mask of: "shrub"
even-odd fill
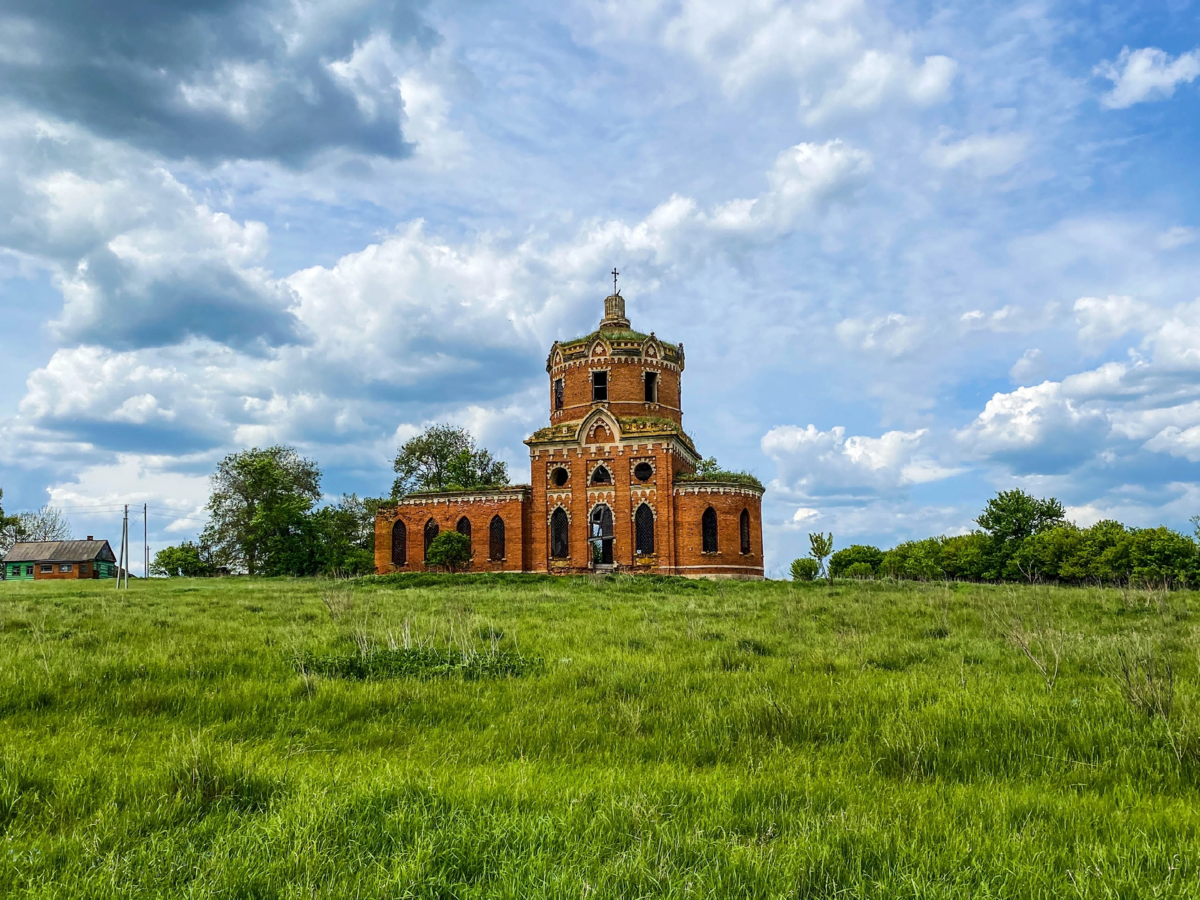
[[[873,546],[856,544],[836,552],[831,555],[829,566],[832,576],[848,575],[852,577],[863,577],[863,574],[855,575],[849,571],[852,566],[865,564],[871,571],[866,575],[874,575],[883,559],[884,553],[878,548]]]
[[[820,566],[816,559],[808,558],[800,558],[793,561],[791,565],[791,571],[792,579],[796,581],[813,581],[817,576],[820,570]]]
[[[452,573],[465,566],[469,563],[471,556],[471,543],[468,537],[456,531],[442,531],[433,540],[426,555],[426,564],[431,567],[443,568]]]
[[[855,562],[837,574],[843,577],[863,579],[873,578],[875,574],[875,570],[870,563],[864,562]]]

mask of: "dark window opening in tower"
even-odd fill
[[[641,462],[636,465],[634,469],[634,475],[637,480],[644,483],[652,478],[654,471],[653,467],[648,462]]]
[[[645,402],[654,403],[658,403],[658,377],[657,373],[649,372],[645,374]]]
[[[594,508],[590,517],[590,541],[592,549],[592,560],[595,565],[613,565],[613,519],[612,512],[609,506],[605,504],[599,504]]]
[[[458,522],[456,528],[457,532],[465,536],[470,540],[472,532],[470,520],[464,515]]]
[[[596,371],[592,373],[592,384],[593,402],[608,400],[608,373],[605,371]]]
[[[439,526],[431,518],[426,524],[424,528],[424,550],[426,558],[430,547],[433,541],[437,536],[439,532]]]
[[[569,555],[569,522],[567,514],[562,507],[558,507],[551,516],[551,557],[557,559],[566,559]]]
[[[403,521],[398,521],[393,525],[392,536],[392,543],[391,556],[392,564],[397,567],[402,567],[406,565],[407,561],[407,536],[406,527]]]
[[[743,509],[740,518],[740,552],[743,554],[750,554],[751,549],[750,516],[747,509]]]
[[[495,515],[491,521],[489,531],[489,556],[492,561],[502,561],[505,555],[505,525],[503,520],[499,515]]]
[[[708,507],[702,515],[702,550],[706,553],[716,553],[718,549],[718,541],[717,518],[715,511],[712,507]]]
[[[567,482],[569,478],[569,473],[567,469],[562,467],[558,467],[553,470],[551,477],[553,484],[557,487],[563,487]]]
[[[560,378],[554,381],[554,406],[555,410],[562,410],[564,407],[564,380]]]
[[[611,474],[605,466],[602,465],[597,467],[593,473],[591,480],[592,484],[612,484]]]
[[[648,505],[643,503],[638,509],[635,515],[636,555],[654,555],[654,517],[653,512]]]

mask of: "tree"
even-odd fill
[[[831,576],[839,576],[843,574],[849,574],[849,569],[853,566],[866,566],[871,570],[868,574],[861,568],[857,569],[855,577],[863,577],[867,574],[875,575],[885,554],[880,549],[869,545],[852,545],[832,554],[829,565]]]
[[[15,531],[18,521],[17,517],[9,517],[4,514],[2,503],[3,495],[3,489],[0,489],[0,559],[7,555],[13,541],[9,538],[11,534],[15,539]]]
[[[155,554],[150,570],[151,574],[170,577],[207,577],[215,574],[217,568],[212,564],[207,547],[186,541],[177,546],[169,546],[160,550]]]
[[[791,576],[794,581],[814,581],[820,570],[820,565],[815,559],[807,558],[798,558],[793,561],[790,568]]]
[[[63,541],[71,538],[71,526],[63,512],[55,507],[45,505],[35,512],[22,513],[15,517],[3,517],[7,525],[0,533],[0,555],[6,555],[15,542]]]
[[[826,572],[824,560],[832,553],[833,541],[832,533],[827,535],[820,533],[809,533],[810,545],[810,555],[818,564],[819,571]],[[830,579],[832,583],[832,573],[826,573]]]
[[[1019,579],[1023,577],[1013,558],[1027,539],[1045,530],[1066,524],[1065,512],[1061,503],[1055,498],[1039,499],[1019,489],[999,492],[990,500],[976,522],[989,538],[987,569],[983,576],[991,580],[998,580],[1002,578]]]
[[[495,459],[488,450],[478,447],[474,439],[465,429],[446,424],[430,426],[400,446],[394,462],[394,470],[397,475],[393,485],[392,498],[399,499],[407,494],[419,491],[434,491],[507,485],[509,482],[505,463]]]
[[[212,492],[207,506],[211,519],[201,535],[201,543],[211,546],[215,563],[244,569],[250,574],[310,574],[313,544],[308,515],[320,494],[321,472],[314,462],[300,456],[295,449],[277,445],[264,449],[254,448],[229,455],[222,460],[212,478]]]
[[[447,569],[451,574],[469,563],[471,556],[471,543],[470,538],[456,531],[442,531],[432,541],[426,555],[427,566]]]

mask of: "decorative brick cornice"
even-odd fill
[[[674,494],[680,496],[694,494],[716,494],[750,496],[761,499],[766,490],[749,485],[733,482],[709,482],[689,481],[687,482],[677,482],[674,486]]]
[[[532,485],[513,485],[489,489],[480,489],[456,491],[425,492],[409,495],[390,505],[379,507],[379,514],[402,507],[449,505],[459,503],[482,502],[525,502],[532,497]]]

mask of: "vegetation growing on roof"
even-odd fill
[[[676,482],[723,482],[740,484],[756,488],[760,490],[765,490],[764,484],[755,476],[749,472],[728,470],[721,468],[714,456],[700,460],[694,473],[681,473],[676,476]]]

